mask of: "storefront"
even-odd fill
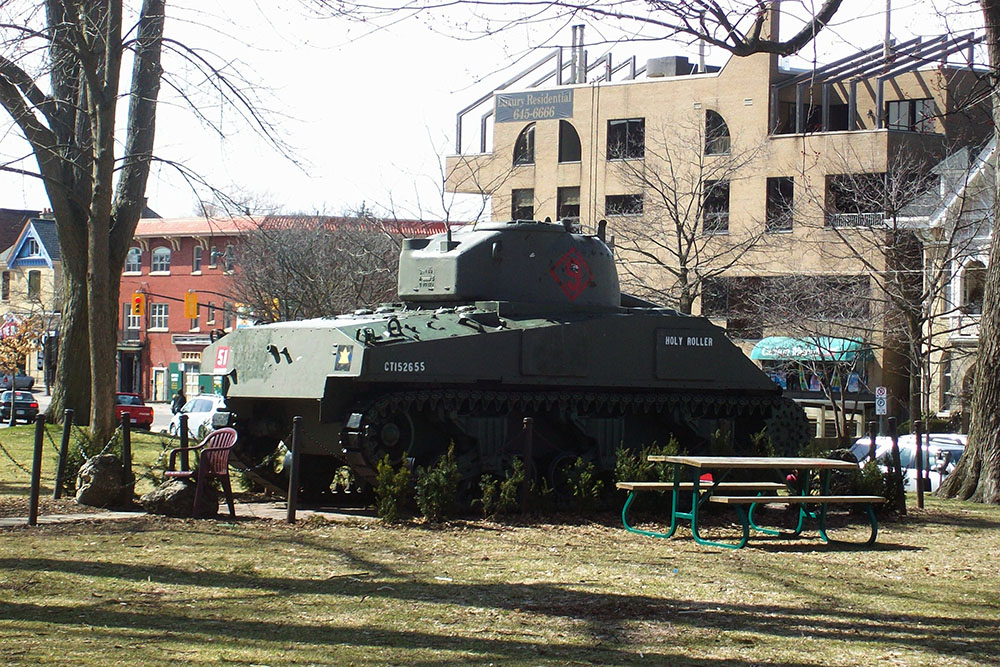
[[[838,420],[848,437],[858,437],[864,432],[866,421],[872,417],[874,402],[873,388],[869,384],[873,356],[869,346],[859,340],[822,336],[797,338],[793,337],[774,336],[762,339],[754,347],[750,356],[775,383],[782,387],[786,395],[801,405],[815,428],[815,437],[836,437]]]

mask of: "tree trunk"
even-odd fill
[[[62,304],[61,332],[56,373],[57,379],[48,413],[54,420],[61,421],[65,409],[73,409],[75,424],[87,425],[90,415],[90,375],[88,313],[85,283],[75,280],[70,272],[64,270],[63,279],[65,297]]]
[[[1000,234],[997,230],[1000,210],[1000,170],[996,174],[994,205],[994,230],[991,237],[983,308],[981,316],[972,407],[972,418],[968,446],[955,471],[949,475],[937,492],[941,495],[1000,505]],[[995,128],[1000,128],[1000,77],[1000,0],[981,0],[986,30],[986,42],[989,52],[992,102]]]

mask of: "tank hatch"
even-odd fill
[[[542,304],[567,308],[617,308],[621,300],[618,277],[611,250],[598,237],[573,232],[568,224],[528,221],[514,221],[506,223],[484,223],[421,239],[408,239],[404,241],[400,257],[398,291],[401,301],[418,305],[472,303],[479,301],[494,301]]]

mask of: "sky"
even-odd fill
[[[341,214],[364,206],[402,218],[442,219],[447,214],[457,221],[480,207],[479,200],[441,194],[443,156],[454,152],[456,112],[550,51],[551,47],[532,48],[543,42],[570,45],[570,29],[549,24],[517,27],[489,37],[477,37],[465,27],[475,20],[460,8],[447,15],[412,19],[381,29],[313,15],[295,0],[176,0],[168,3],[167,35],[198,49],[242,78],[241,92],[250,96],[272,126],[274,140],[268,140],[206,84],[197,71],[174,56],[164,61],[173,81],[198,105],[205,118],[200,122],[171,84],[162,87],[158,117],[156,151],[159,158],[183,165],[216,188],[253,205],[295,213]],[[822,64],[883,40],[885,4],[846,0],[835,25],[820,39],[786,64],[805,67],[812,59]],[[947,28],[969,30],[980,25],[979,15],[967,7],[894,0],[892,32],[897,39],[940,34]],[[199,199],[211,196],[205,187],[186,182],[175,167],[162,162],[152,170],[147,189],[148,205],[166,218],[196,215]],[[0,172],[0,208],[45,208],[46,201],[36,179]],[[640,65],[649,57],[677,54],[697,60],[697,46],[645,42],[615,46],[615,62],[636,53]],[[26,152],[7,122],[0,122],[0,159],[7,161]],[[728,56],[717,49],[708,52],[709,64],[723,65]],[[610,31],[588,28],[587,41],[611,36]],[[608,47],[601,45],[590,48],[591,61]]]

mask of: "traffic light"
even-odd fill
[[[131,314],[134,316],[145,316],[146,297],[145,293],[133,292],[131,304]]]
[[[193,291],[188,291],[184,297],[184,316],[188,319],[194,319],[198,318],[198,302],[197,293]]]

